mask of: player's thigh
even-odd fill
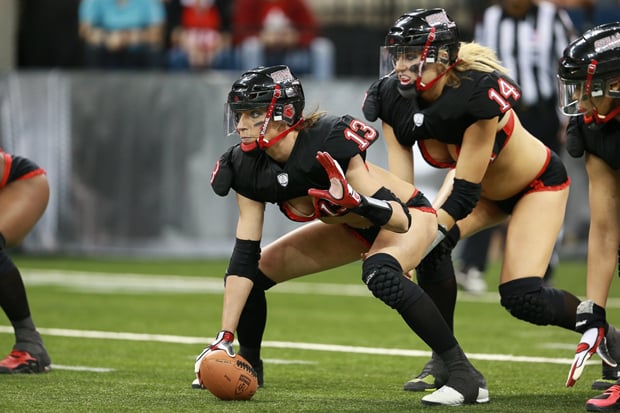
[[[503,222],[507,219],[508,215],[499,208],[495,203],[484,198],[481,198],[476,205],[470,214],[458,222],[461,239],[465,238],[486,228],[495,226]]]
[[[409,229],[406,233],[396,233],[386,230],[381,230],[375,241],[369,250],[368,255],[372,255],[378,253],[385,253],[390,255],[397,259],[405,272],[414,268],[418,265],[427,249],[434,239],[437,233],[437,219],[435,213],[427,212],[412,208],[410,211],[412,219],[411,225]]]
[[[501,277],[502,283],[515,279],[532,276],[543,276],[551,258],[552,253],[563,223],[568,193],[568,188],[561,191],[545,191],[531,193],[523,197],[515,207],[507,228],[504,256]]]
[[[31,230],[43,214],[47,206],[49,198],[49,187],[46,175],[39,175],[31,178],[14,181],[10,183],[0,191],[0,233],[4,236],[8,246],[14,246],[20,243]]]
[[[359,259],[368,248],[364,242],[354,235],[351,228],[338,224],[326,224],[320,221],[316,221],[305,225],[281,237],[268,245],[262,250],[259,267],[272,281],[281,282],[293,278],[318,272],[352,262]]]

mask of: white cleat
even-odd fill
[[[478,389],[478,393],[477,398],[473,401],[466,401],[465,396],[450,386],[445,385],[432,393],[425,396],[421,399],[422,404],[429,405],[459,406],[465,404],[476,404],[487,403],[490,401],[488,389],[480,387]]]
[[[202,389],[202,387],[198,379],[199,378],[197,378],[193,380],[192,384],[192,388],[195,389]]]

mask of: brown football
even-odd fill
[[[214,395],[222,400],[250,400],[256,392],[258,386],[258,382],[256,373],[252,366],[241,356],[238,354],[231,358],[224,350],[215,350],[206,355],[201,362],[199,376],[202,385],[206,388]]]

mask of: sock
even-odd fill
[[[267,318],[267,304],[264,290],[255,286],[251,291],[241,315],[237,329],[237,336],[240,346],[239,353],[253,365],[257,364],[260,360],[261,345]]]
[[[450,328],[433,302],[427,294],[423,293],[417,300],[406,308],[398,310],[402,317],[412,330],[434,351],[438,353],[442,353],[455,346],[457,342]],[[414,283],[410,283],[418,287]]]
[[[446,322],[452,331],[454,330],[454,317],[457,295],[457,286],[453,264],[450,256],[447,256],[433,272],[433,274],[426,274],[423,270],[418,270],[417,277],[419,286],[428,294],[435,304]]]

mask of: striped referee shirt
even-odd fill
[[[555,98],[557,86],[556,76],[558,62],[565,48],[575,37],[574,27],[567,12],[563,9],[558,8],[552,3],[544,1],[532,6],[525,16],[517,18],[505,14],[500,5],[491,6],[485,10],[482,22],[476,26],[475,41],[495,50],[504,67],[508,68],[510,76],[522,87],[522,103],[526,105],[532,105]]]

